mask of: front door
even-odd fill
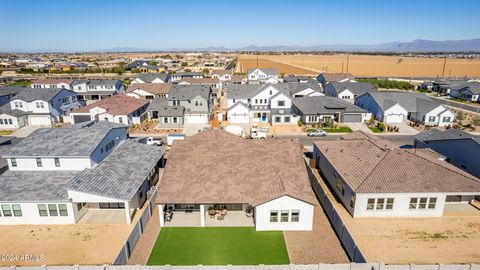
[[[261,120],[261,122],[267,122],[267,113],[262,113]]]

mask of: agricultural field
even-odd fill
[[[349,55],[348,58],[348,70],[347,67],[347,54],[339,54],[337,55],[241,55],[240,54],[236,72],[240,72],[245,73],[248,68],[263,67],[273,67],[278,69],[279,73],[302,75],[317,75],[321,72],[349,72],[358,77],[363,76],[367,77],[372,76],[393,77],[391,76],[406,77],[433,77],[442,76],[444,59],[438,58],[419,58],[413,57],[391,56]],[[480,60],[458,59],[447,59],[445,68],[444,75],[455,78],[460,78],[464,76],[478,78],[480,77]]]

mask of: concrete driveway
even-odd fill
[[[40,128],[44,128],[46,126],[29,125],[31,126],[25,126],[17,130],[10,135],[12,136],[22,138],[28,137],[31,133]]]
[[[345,125],[346,125],[352,129],[354,131],[355,131],[359,130],[364,132],[368,134],[374,134],[367,126],[366,124],[362,123],[345,123]]]
[[[209,127],[208,124],[184,124],[183,130],[183,134],[184,134],[187,136],[191,136],[197,134],[199,130],[201,130],[206,127]]]

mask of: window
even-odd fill
[[[443,123],[447,123],[451,122],[451,117],[443,117],[442,121]]]
[[[0,124],[4,125],[2,124],[4,124],[3,119],[0,119]]]
[[[195,106],[199,106],[199,102],[197,101],[195,101]]]
[[[281,100],[279,100],[278,102],[277,100],[277,104],[280,108],[281,107],[285,106],[285,101]]]
[[[38,204],[37,206],[39,213],[40,216],[48,216],[47,208],[45,204]]]
[[[436,205],[437,199],[436,197],[430,197],[432,198],[426,197],[423,197],[419,198],[411,198],[410,201],[409,209],[411,209],[416,210],[414,209],[420,210],[431,209],[435,209]]]
[[[119,117],[119,123],[123,123],[123,117]]]
[[[393,209],[394,199],[395,198],[387,198],[386,208],[385,209],[389,210]]]
[[[12,119],[8,119],[9,126],[10,125],[12,125],[13,124]]]
[[[68,213],[66,204],[59,204],[58,207],[60,216],[68,216]]]
[[[87,203],[77,203],[77,210],[80,211],[86,204]]]
[[[17,163],[16,158],[11,158],[10,161],[11,159],[11,163],[12,167],[17,167]]]
[[[394,199],[395,198],[368,198],[367,203],[367,210],[389,210],[393,209]]]
[[[429,201],[428,205],[428,209],[435,209],[436,205],[437,198],[430,198]]]
[[[276,120],[274,121],[278,123],[281,122],[281,117],[277,116],[274,118]]]
[[[173,117],[173,123],[178,123],[178,121],[177,117]]]
[[[37,167],[42,167],[42,162],[41,158],[36,158],[36,161]]]
[[[284,117],[284,122],[286,123],[290,123],[291,119],[290,121],[291,118],[287,116],[288,117]]]
[[[169,121],[168,122],[168,117],[164,117],[163,119],[163,123],[168,123]]]
[[[38,101],[40,102],[36,102],[36,108],[44,108],[44,102]]]
[[[22,212],[20,204],[12,204],[13,214],[16,217],[20,217],[22,216]]]
[[[291,222],[299,222],[299,218],[300,212],[299,210],[292,210],[291,213]]]
[[[410,201],[409,209],[416,209],[417,205],[417,203],[418,199],[416,198],[411,198]]]
[[[1,206],[3,214],[4,217],[8,217],[12,216],[12,213],[11,208],[9,204],[2,204]]]
[[[420,198],[420,203],[419,201],[418,209],[426,209],[427,203],[427,198]]]
[[[58,214],[57,205],[55,204],[48,204],[49,217],[50,216],[58,216]]]
[[[377,210],[382,210],[384,207],[385,199],[383,198],[377,198],[376,209]]]
[[[434,116],[429,116],[429,122],[435,122],[436,117]]]
[[[59,158],[54,158],[55,166],[56,167],[60,167],[60,162]]]
[[[270,222],[278,222],[278,211],[270,211]]]
[[[289,218],[289,211],[287,210],[282,210],[281,212],[281,216],[280,221],[283,222],[288,222]]]

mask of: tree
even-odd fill
[[[456,118],[458,121],[461,121],[465,119],[465,115],[464,115],[463,111],[459,110],[457,113]]]
[[[202,69],[202,71],[203,73],[208,75],[210,72],[211,71],[207,68],[206,68]]]
[[[188,63],[187,62],[183,62],[182,61],[181,66],[184,67],[188,66]]]
[[[155,65],[159,64],[155,61],[153,60],[149,62],[149,65],[157,66]]]
[[[193,70],[189,69],[185,69],[185,72],[191,72]]]

